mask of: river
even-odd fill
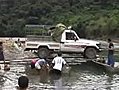
[[[23,75],[27,76],[29,79],[29,85],[28,90],[119,90],[119,74],[111,74],[107,72],[102,68],[96,66],[89,63],[82,63],[78,65],[71,65],[71,69],[69,73],[63,73],[63,74],[60,78],[56,80],[52,79],[49,75],[44,73],[45,74],[41,75],[35,70],[31,70],[29,64],[26,62],[19,62],[20,58],[25,56],[23,55],[25,54],[20,54],[20,51],[16,52],[16,50],[12,49],[11,52],[8,52],[9,47],[5,49],[5,56],[9,57],[7,58],[9,59],[18,59],[18,61],[15,61],[11,60],[10,66],[10,70],[9,71],[5,71],[1,69],[0,72],[0,90],[17,90],[18,82],[18,78]],[[116,59],[117,62],[119,58],[119,53],[115,53]],[[32,57],[32,54],[28,54],[30,53],[26,54],[24,55],[30,57]],[[76,59],[78,60],[77,58],[73,58],[76,60]],[[15,51],[15,53],[13,52],[14,51]],[[10,53],[14,53],[12,54]],[[103,53],[102,55],[104,55]],[[106,53],[105,54],[106,56]]]
[[[29,85],[28,90],[119,90],[119,75],[117,74],[108,74],[104,69],[97,67],[96,66],[89,63],[83,63],[79,65],[72,65],[69,73],[65,73],[57,80],[52,80],[49,75],[40,75],[37,71],[33,70],[31,70],[29,65],[27,63],[11,62],[10,67],[11,67],[10,71],[8,71],[0,70],[0,90],[17,90],[17,81],[20,76],[24,75],[28,76],[29,80]]]

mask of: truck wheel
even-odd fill
[[[41,58],[47,58],[49,55],[49,50],[46,48],[39,48],[38,51],[38,56]]]
[[[97,53],[95,48],[90,47],[86,49],[84,54],[84,58],[85,57],[89,59],[93,59],[97,57],[96,56]]]

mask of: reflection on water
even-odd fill
[[[27,75],[29,79],[29,90],[119,90],[119,75],[116,74],[112,75],[108,75],[103,69],[90,65],[92,64],[86,63],[82,63],[81,65],[71,66],[71,69],[69,73],[64,73],[59,79],[55,80],[53,80],[45,71],[43,74],[43,71],[41,76],[40,73],[35,70],[31,70],[29,65],[22,65],[11,63],[11,67],[10,71],[6,71],[0,70],[0,90],[17,90],[16,87],[17,85],[18,87],[17,82],[18,78],[22,75]]]
[[[62,78],[57,79],[59,80],[54,80],[54,82],[55,90],[63,90],[62,82]]]

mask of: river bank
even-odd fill
[[[21,47],[17,47],[13,44],[15,44],[15,41],[13,40],[2,40],[3,44],[3,50],[5,58],[5,60],[14,60],[26,58],[31,57],[35,57],[35,54],[31,52],[27,51],[24,52],[24,51],[25,46],[23,42]]]

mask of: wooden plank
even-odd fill
[[[103,66],[104,69],[109,72],[114,73],[119,73],[119,67],[118,66],[114,67],[111,67],[110,65],[103,63],[92,60],[92,62],[101,66]]]
[[[5,64],[3,63],[8,64],[11,62],[9,61],[7,61],[3,62],[5,61],[0,61],[0,64]]]

